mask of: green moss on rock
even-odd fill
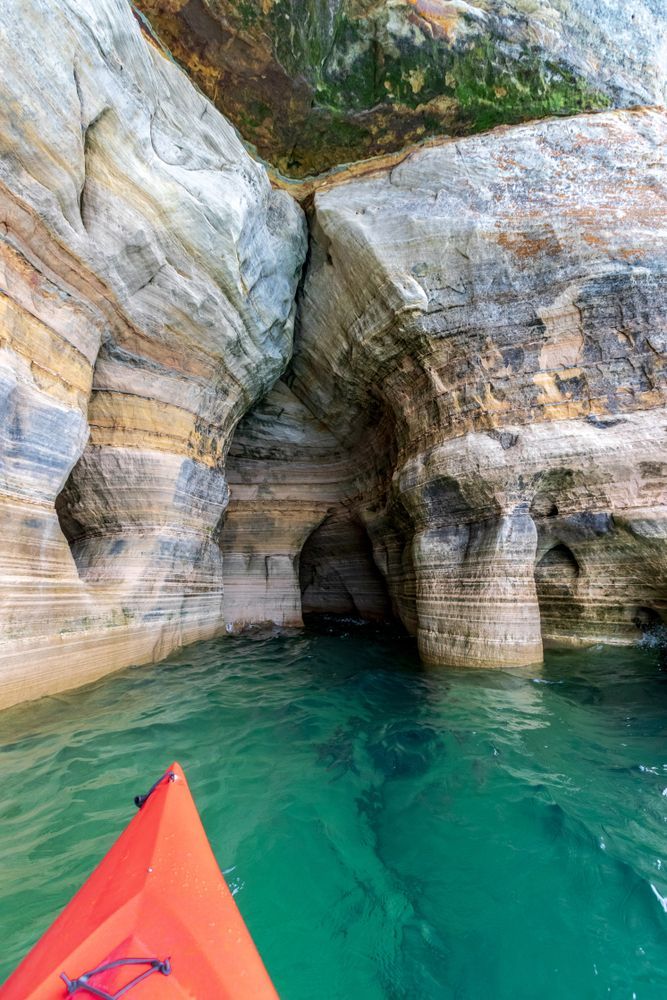
[[[452,92],[460,108],[459,123],[475,133],[498,125],[554,115],[607,108],[611,102],[608,96],[590,87],[567,68],[542,60],[538,52],[524,51],[516,60],[510,60],[499,51],[492,41],[487,40],[463,53],[455,60],[450,71],[456,82]]]
[[[434,134],[465,129],[476,132],[502,124],[538,117],[607,108],[611,102],[609,96],[592,88],[568,68],[544,59],[543,53],[536,49],[510,55],[490,37],[460,48],[445,46],[438,37],[424,37],[417,46],[404,38],[394,40],[391,46],[383,45],[376,35],[369,35],[367,22],[337,14],[333,19],[333,36],[327,49],[324,44],[325,26],[320,19],[322,4],[314,0],[303,2],[303,20],[297,29],[294,24],[294,0],[283,0],[273,7],[277,52],[293,72],[301,72],[312,82],[315,108],[331,111],[332,144],[336,146],[343,119],[384,105],[396,105],[416,111],[424,130]],[[442,96],[446,98],[447,115],[425,107]],[[453,119],[448,109],[459,106]],[[352,139],[355,131],[351,130],[346,138]]]
[[[591,84],[564,60],[553,57],[553,48],[526,41],[537,37],[530,30],[531,18],[538,18],[541,7],[521,13],[513,20],[498,12],[496,0],[489,0],[491,13],[483,22],[462,13],[449,35],[420,15],[410,3],[369,0],[191,0],[175,12],[168,0],[137,0],[178,60],[263,156],[296,178],[340,164],[393,150],[430,135],[460,135],[535,118],[608,108],[614,104],[613,94]]]

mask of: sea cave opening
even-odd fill
[[[353,516],[332,515],[314,530],[304,544],[299,561],[299,579],[304,623],[314,625],[323,620],[344,619],[362,622],[387,623],[395,621],[386,582],[374,559],[372,543],[364,526],[359,519]]]
[[[75,506],[80,500],[75,478],[75,465],[55,500],[55,509],[61,531],[67,543],[78,573],[80,573],[80,567],[78,557],[79,543],[85,535],[85,529],[74,513]]]

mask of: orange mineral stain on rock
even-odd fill
[[[453,41],[456,37],[456,31],[460,18],[460,5],[443,0],[407,0],[417,13],[449,41]]]

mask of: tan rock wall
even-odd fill
[[[303,625],[302,612],[347,613],[382,619],[390,613],[381,568],[383,541],[376,550],[370,526],[384,500],[382,489],[391,470],[381,424],[352,452],[342,447],[334,434],[298,400],[285,382],[280,380],[266,397],[242,420],[232,440],[226,469],[231,495],[221,535],[225,585],[225,617],[228,631],[238,631],[250,625],[267,622],[282,626]]]
[[[663,551],[666,516],[664,483],[665,205],[665,115],[661,112],[636,110],[507,129],[414,153],[392,169],[315,193],[312,250],[293,365],[295,392],[352,451],[373,425],[367,416],[380,399],[392,418],[398,455],[381,535],[387,539],[385,564],[395,606],[416,629],[421,653],[428,662],[488,666],[540,661],[543,641],[627,641],[640,635],[642,616],[663,616],[667,597]]]
[[[225,617],[228,631],[237,631],[250,625],[266,622],[289,626],[303,625],[299,576],[299,554],[309,535],[321,524],[329,511],[337,508],[350,490],[350,467],[335,438],[296,398],[284,382],[279,381],[268,395],[239,425],[230,449],[227,467],[231,498],[221,537],[225,571]]]
[[[37,0],[8,0],[0,14],[1,102],[0,231],[0,383],[3,414],[0,497],[3,520],[1,561],[0,704],[90,680],[116,667],[165,655],[173,646],[221,631],[223,586],[218,531],[228,497],[223,463],[232,431],[245,410],[271,386],[291,355],[294,294],[305,250],[302,213],[288,196],[272,190],[263,168],[250,159],[232,129],[177,68],[144,40],[128,5],[120,0],[51,4]]]
[[[293,351],[296,290],[307,243],[301,210],[246,153],[234,131],[172,63],[146,42],[124,0],[7,0],[0,12],[0,137],[0,706],[85,682],[123,665],[158,659],[179,644],[264,622],[298,627],[304,610],[401,618],[428,663],[470,666],[520,665],[540,661],[544,643],[631,642],[664,618],[667,607],[664,347],[666,342],[665,114],[645,109],[531,124],[422,149],[385,168],[330,181],[313,196],[309,264],[298,300],[298,327]]]

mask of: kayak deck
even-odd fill
[[[86,882],[0,990],[1,1000],[61,1000],[66,997],[117,996],[134,1000],[160,1000],[179,997],[206,1000],[276,1000],[277,996],[254,944],[216,862],[181,767],[175,762],[144,798],[136,815]],[[143,961],[126,965],[127,958]]]

